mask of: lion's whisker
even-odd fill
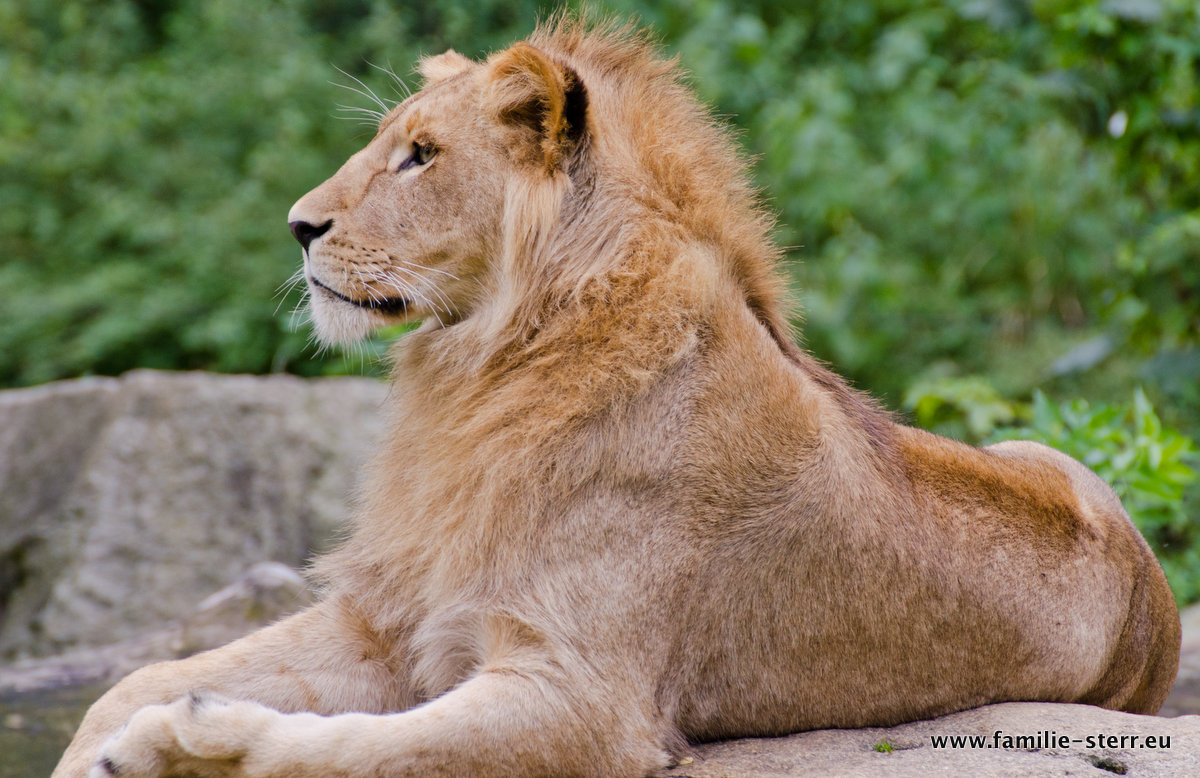
[[[273,316],[278,314],[280,308],[288,296],[296,289],[297,285],[301,283],[305,280],[304,270],[302,266],[291,276],[276,289],[275,296],[280,299],[273,313]]]
[[[419,281],[423,280],[421,276],[413,270],[402,265],[396,265],[388,270],[390,277],[394,278],[395,272],[405,272]],[[435,286],[431,288],[431,292],[438,297],[448,313],[452,312],[452,305],[441,291]],[[423,268],[429,270],[429,268]]]
[[[441,269],[425,266],[415,262],[410,261],[409,264],[418,269],[446,276],[453,280],[460,281],[459,277],[452,273]]]
[[[397,263],[387,269],[388,277],[394,279],[396,273],[403,272],[414,278],[419,282],[424,280],[421,275],[411,268],[405,266],[407,264],[413,264],[422,269],[433,272],[440,272],[458,281],[456,276],[447,272],[425,267],[416,263]],[[438,300],[448,314],[452,314],[454,307],[449,300],[437,286],[431,286],[430,291]],[[432,308],[437,309],[433,302],[427,296],[425,300]]]
[[[393,83],[393,88],[402,99],[406,99],[412,95],[411,89],[394,71],[391,67],[389,62],[388,67],[383,67],[369,61],[366,61],[368,65],[385,74],[391,78]]]
[[[352,86],[335,82],[329,82],[335,85],[361,95],[371,100],[381,108],[386,113],[391,111],[395,104],[389,104],[382,99],[366,84],[358,78],[335,66],[335,69],[358,84],[361,89],[356,88]]]
[[[304,271],[303,267],[300,267],[275,289],[275,293],[277,294],[284,290],[294,287],[296,283],[304,278]]]
[[[337,104],[337,107],[340,111],[366,114],[376,118],[381,118],[386,115],[373,108],[362,106],[357,106],[342,104]]]
[[[432,296],[437,298],[437,303],[428,295],[424,293],[414,284],[398,276],[397,271],[406,272],[415,277],[418,281],[422,280],[420,276],[410,269],[401,266],[387,269],[380,279],[397,287],[402,290],[407,289],[409,293],[423,302],[437,315],[439,303],[448,315],[453,312],[453,306],[445,295],[436,287],[429,288]]]
[[[294,331],[303,326],[310,324],[312,320],[312,299],[309,291],[306,287],[300,300],[293,308],[290,313],[289,326]],[[315,332],[310,331],[306,345],[306,349],[315,338]]]
[[[362,107],[348,106],[339,104],[337,107],[342,114],[353,114],[351,115],[338,115],[334,118],[345,120],[357,120],[365,124],[376,126],[384,119],[385,115],[381,112],[373,109]]]

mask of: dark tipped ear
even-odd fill
[[[548,173],[558,169],[580,142],[586,130],[588,100],[585,88],[573,69],[553,63],[544,53],[526,43],[520,43],[488,59],[488,98],[494,111],[502,120],[519,124],[533,131],[538,141],[540,157]]]

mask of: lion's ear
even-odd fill
[[[488,98],[496,114],[503,120],[522,125],[534,131],[539,139],[541,155],[548,173],[558,169],[582,138],[586,126],[587,93],[575,70],[554,63],[541,51],[525,43],[519,43],[490,57],[487,63]]]
[[[417,68],[427,85],[446,80],[471,68],[475,63],[465,56],[451,49],[450,49],[441,54],[425,57],[418,62]]]

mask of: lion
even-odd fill
[[[421,322],[394,347],[388,436],[366,475],[353,532],[342,547],[316,563],[319,604],[220,649],[137,670],[90,709],[55,776],[639,776],[670,766],[693,742],[817,729],[887,726],[1001,701],[1072,701],[1149,715],[1162,704],[1177,670],[1181,626],[1164,574],[1112,491],[1082,464],[1037,443],[1011,442],[980,449],[901,425],[794,343],[772,227],[729,131],[713,118],[643,32],[556,17],[523,41],[478,63],[452,51],[421,61],[424,87],[383,116],[373,140],[289,211],[290,228],[302,245],[315,329],[325,342],[353,342],[385,324]]]

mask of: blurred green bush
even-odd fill
[[[738,125],[789,252],[807,345],[852,380],[936,429],[978,442],[1043,403],[1067,413],[1078,396],[1101,408],[1126,408],[1135,387],[1183,437],[1200,437],[1200,8],[1191,0],[816,0],[804,4],[747,0],[607,0],[600,8],[650,24],[681,59],[703,97]],[[452,47],[476,57],[527,34],[540,10],[536,0],[489,0],[407,4],[370,0],[179,0],[0,0],[0,387],[93,373],[118,373],[136,366],[312,374],[376,371],[377,342],[352,358],[311,348],[306,330],[289,325],[297,294],[276,294],[300,263],[283,218],[294,200],[337,168],[372,132],[353,121],[337,121],[338,104],[366,104],[336,85],[357,77],[383,95],[391,80],[371,64],[408,74],[415,57]],[[1192,482],[1169,524],[1187,525],[1159,543],[1194,545],[1198,487]],[[1091,422],[1070,428],[1069,450],[1119,456]],[[1159,520],[1140,516],[1136,496],[1131,511],[1152,537]],[[1030,400],[1036,390],[1061,400]]]
[[[374,132],[356,121],[338,121],[338,104],[362,105],[362,99],[330,82],[353,86],[352,77],[367,79],[391,97],[389,79],[368,63],[406,73],[417,56],[456,45],[475,55],[528,32],[537,3],[488,2],[410,9],[353,0],[284,0],[260,3],[208,0],[172,3],[149,0],[0,0],[0,317],[0,386],[23,385],[88,373],[114,374],[137,366],[259,372],[286,370],[306,374],[374,369],[374,360],[317,352],[287,314],[300,298],[275,293],[300,266],[300,253],[284,224],[289,205],[331,173]]]

